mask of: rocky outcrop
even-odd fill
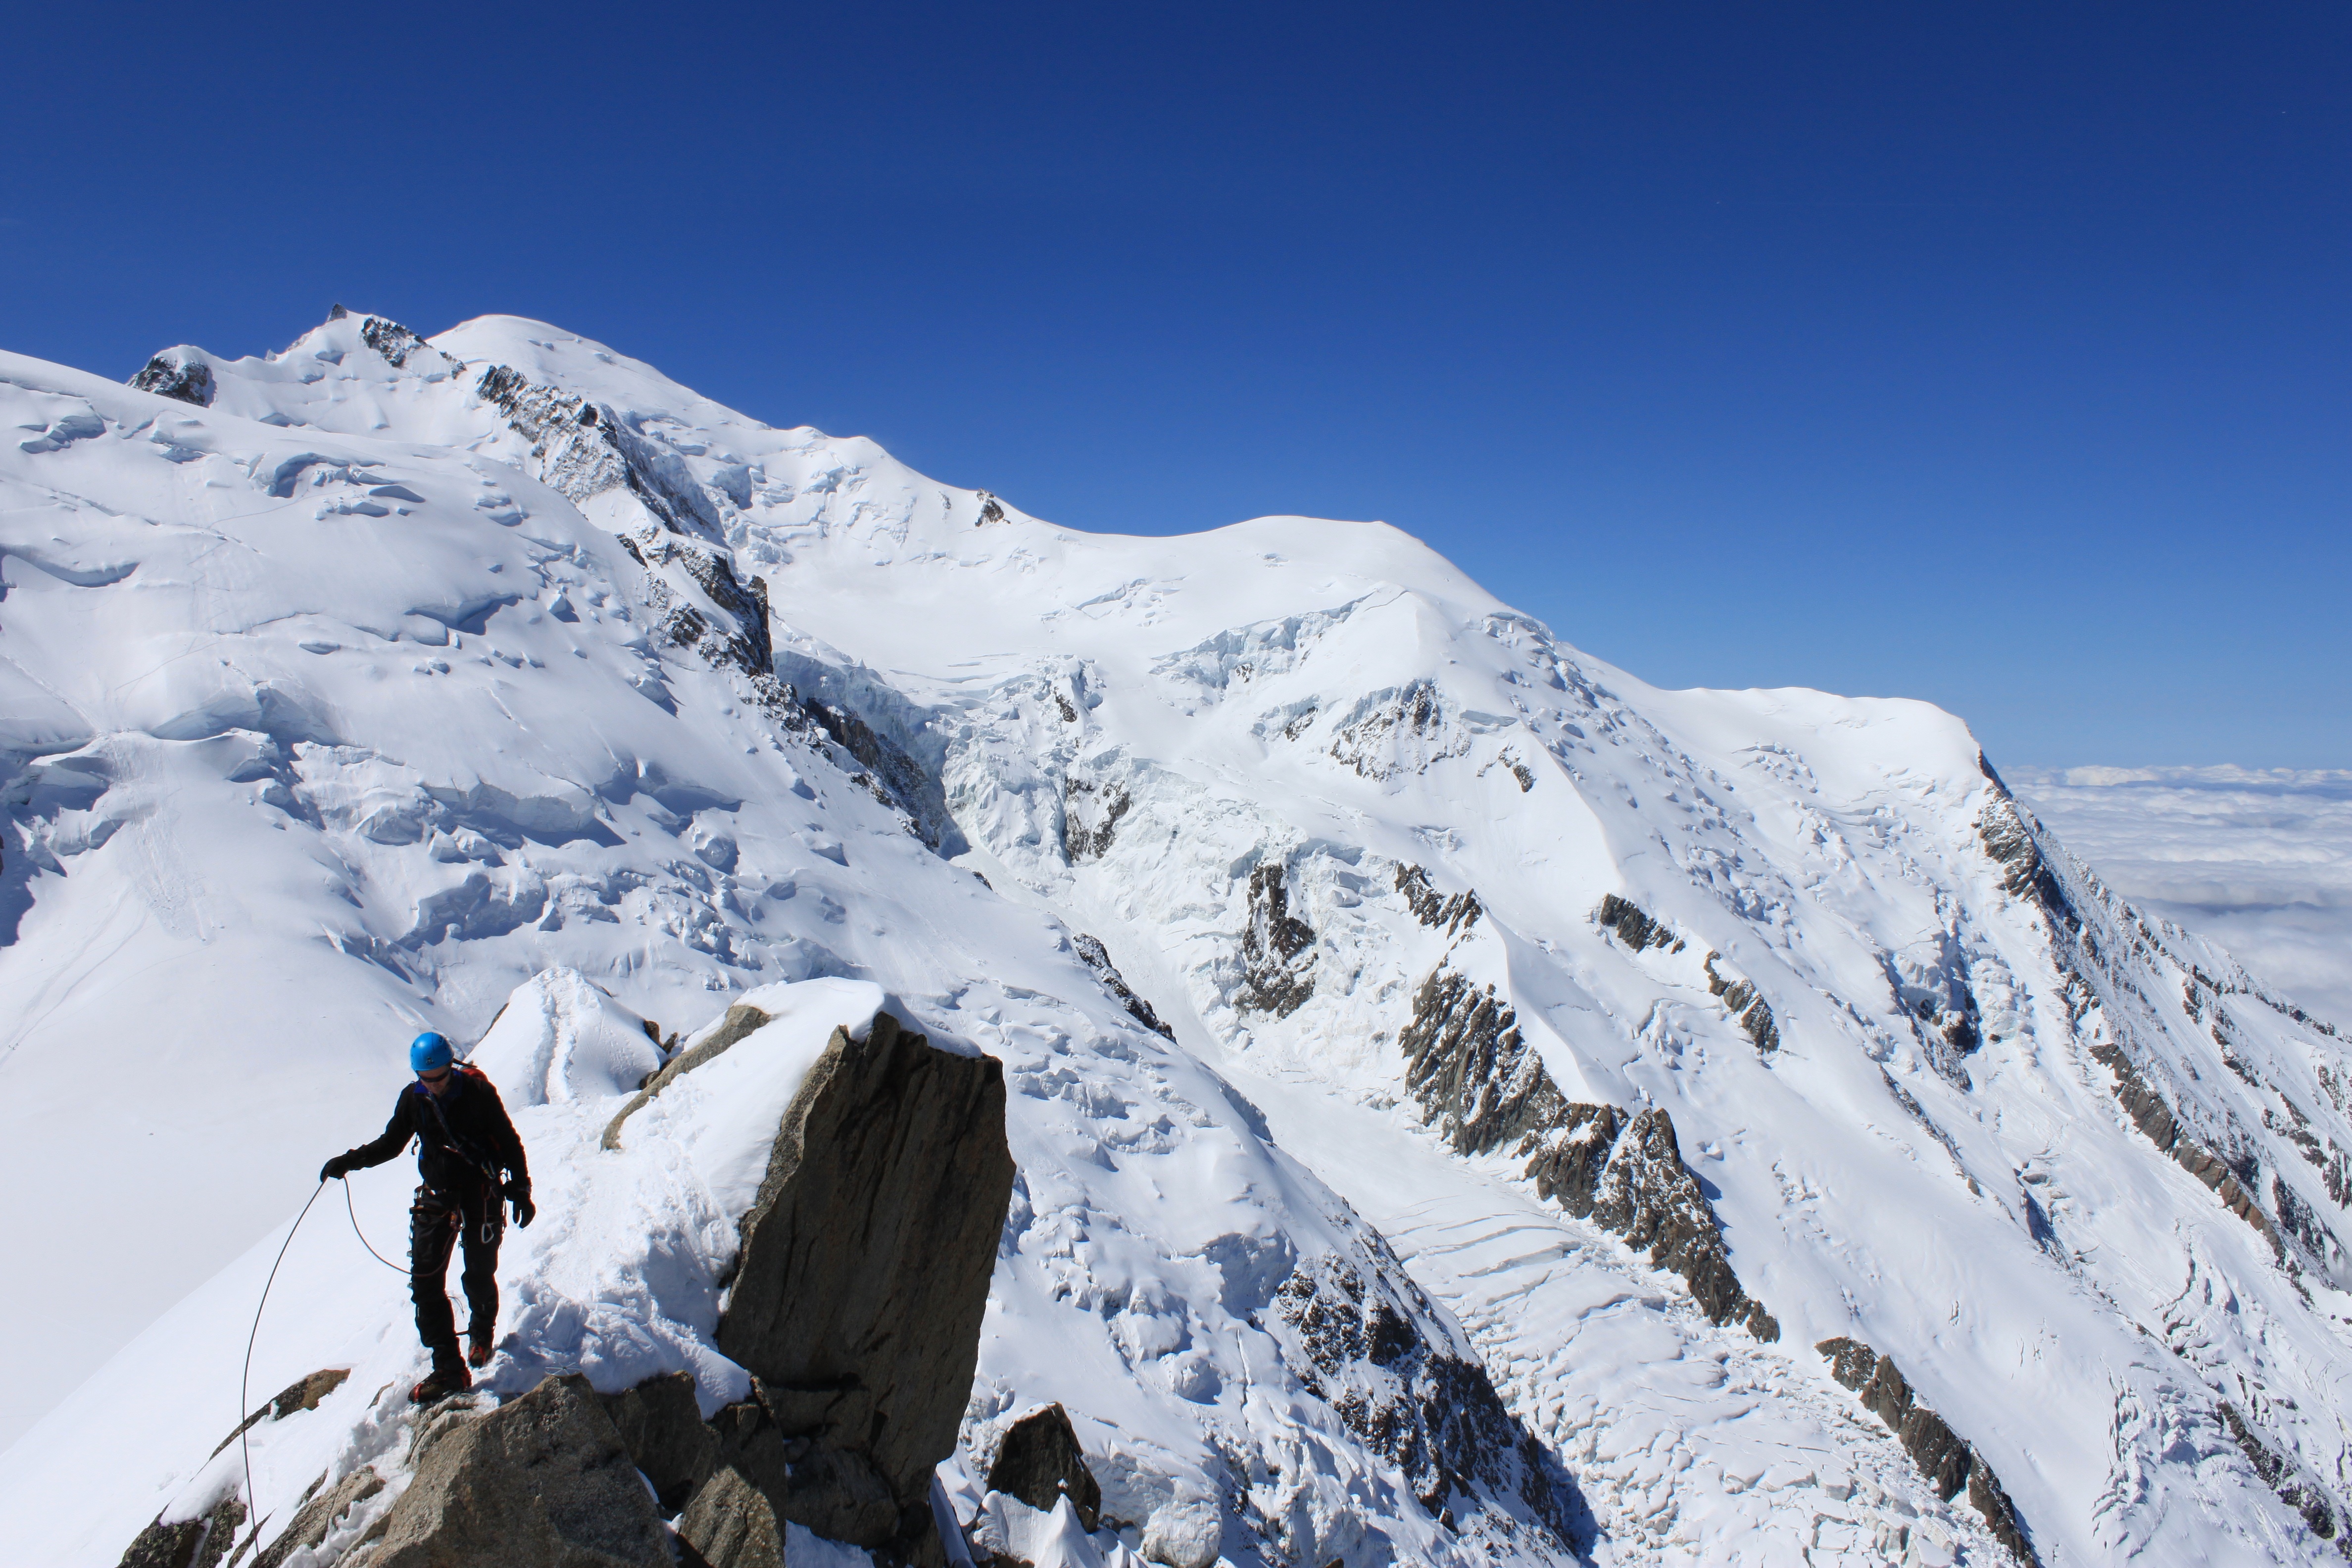
[[[1670,1114],[1657,1108],[1636,1112],[1567,1100],[1521,1035],[1513,1010],[1488,986],[1481,988],[1443,965],[1427,977],[1416,995],[1413,1017],[1399,1037],[1407,1058],[1406,1086],[1457,1152],[1477,1155],[1511,1144],[1543,1196],[1649,1250],[1652,1264],[1684,1277],[1700,1308],[1716,1324],[1741,1321],[1759,1340],[1777,1341],[1780,1325],[1760,1302],[1747,1295],[1729,1262],[1717,1223],[1696,1176],[1682,1163]]]
[[[1831,1362],[1832,1375],[1843,1385],[1858,1393],[1864,1405],[1892,1430],[1940,1497],[1948,1501],[1964,1489],[1993,1535],[2021,1563],[2030,1565],[2037,1561],[2020,1518],[1990,1467],[1932,1410],[1919,1402],[1891,1357],[1880,1355],[1862,1342],[1842,1336],[1821,1342],[1815,1349]]]
[[[197,1518],[167,1522],[160,1518],[144,1529],[126,1551],[119,1568],[215,1568],[224,1561],[245,1521],[247,1510],[240,1497],[231,1493]]]
[[[1540,1561],[1537,1553],[1511,1551],[1520,1531],[1535,1531],[1549,1552],[1575,1556],[1588,1536],[1581,1497],[1555,1458],[1509,1414],[1482,1365],[1432,1345],[1383,1279],[1367,1275],[1334,1254],[1301,1263],[1274,1294],[1273,1313],[1288,1329],[1307,1363],[1298,1369],[1310,1392],[1325,1401],[1366,1446],[1397,1466],[1421,1504],[1447,1529],[1478,1536],[1493,1560]]]
[[[1538,1054],[1525,1045],[1511,1008],[1488,986],[1480,989],[1459,973],[1442,965],[1428,975],[1416,994],[1412,1016],[1399,1037],[1406,1059],[1405,1087],[1437,1121],[1442,1133],[1459,1152],[1482,1153],[1514,1141],[1565,1126],[1569,1104],[1550,1079]]]
[[[212,1452],[216,1455],[264,1419],[275,1421],[298,1413],[316,1409],[320,1403],[350,1377],[349,1369],[332,1368],[317,1371],[283,1389],[261,1407],[247,1416]]]
[[[1404,687],[1374,693],[1359,701],[1349,715],[1336,726],[1328,754],[1368,779],[1385,782],[1407,773],[1421,773],[1439,761],[1465,754],[1470,746],[1470,733],[1448,721],[1440,691],[1433,681],[1420,679]]]
[[[1682,943],[1666,925],[1654,919],[1638,906],[1614,894],[1604,895],[1595,917],[1601,928],[1612,931],[1631,950],[1637,952],[1652,947],[1671,947],[1679,952]]]
[[[525,1564],[668,1568],[671,1559],[666,1531],[620,1434],[583,1376],[548,1377],[528,1394],[484,1413],[453,1412],[420,1435],[415,1480],[384,1516],[380,1534],[344,1559],[357,1568],[519,1568]]]
[[[803,695],[800,700],[802,710],[866,772],[857,782],[904,813],[929,847],[952,858],[969,847],[948,808],[940,779],[849,707]],[[764,613],[766,602],[762,586],[761,603]]]
[[[383,1491],[384,1480],[373,1467],[364,1466],[343,1476],[331,1486],[325,1486],[323,1474],[282,1531],[257,1556],[255,1568],[280,1568],[299,1552],[314,1552],[353,1508]]]
[[[202,407],[209,406],[217,391],[215,378],[208,363],[188,357],[184,351],[172,350],[154,355],[127,384],[135,389],[152,393]]]
[[[780,1568],[784,1561],[786,1528],[765,1494],[736,1468],[730,1467],[719,1471],[696,1496],[676,1525],[682,1568]]]
[[[2063,900],[2063,895],[2045,868],[2032,832],[2012,798],[1980,755],[1979,766],[1995,786],[1995,797],[1981,810],[1976,826],[1979,837],[1990,858],[2001,868],[2003,889],[2012,897]]]
[[[1696,1178],[1682,1162],[1671,1116],[1660,1107],[1629,1113],[1613,1107],[1570,1103],[1558,1128],[1523,1140],[1520,1149],[1529,1156],[1528,1173],[1544,1196],[1557,1198],[1568,1212],[1621,1235],[1635,1249],[1648,1247],[1651,1264],[1682,1276],[1701,1310],[1717,1324],[1741,1322],[1759,1341],[1776,1342],[1780,1326],[1761,1302],[1747,1295],[1729,1262],[1716,1217]]]
[[[1243,979],[1234,1002],[1238,1008],[1283,1017],[1297,1010],[1314,993],[1314,931],[1306,922],[1289,914],[1282,866],[1262,861],[1252,869],[1247,890],[1247,921],[1242,938]]]
[[[741,1248],[717,1344],[757,1378],[754,1399],[723,1413],[719,1435],[737,1468],[769,1498],[778,1513],[830,1538],[909,1552],[932,1535],[928,1496],[933,1466],[951,1454],[976,1363],[978,1333],[1014,1173],[1005,1139],[1003,1074],[994,1058],[940,1051],[882,1013],[862,1042],[837,1029],[784,1114],[759,1195],[741,1223]],[[781,1484],[770,1458],[791,1447],[789,1485]]]
[[[1109,959],[1107,949],[1097,938],[1082,933],[1072,936],[1072,945],[1078,956],[1137,1021],[1172,1042],[1175,1037],[1172,1027],[1160,1019],[1149,1002],[1131,991]]]
[[[1071,775],[1066,782],[1063,815],[1063,835],[1066,858],[1074,865],[1099,860],[1112,846],[1118,822],[1132,807],[1132,799],[1125,786],[1115,782],[1099,785],[1089,780]]]
[[[601,1396],[602,1405],[635,1464],[654,1489],[665,1517],[677,1515],[719,1466],[719,1435],[700,1415],[695,1383],[688,1373],[677,1373],[647,1379],[620,1394]]]
[[[540,466],[539,477],[577,504],[615,488],[627,488],[664,531],[718,539],[718,522],[709,500],[672,454],[667,460],[607,408],[550,386],[535,384],[509,366],[487,367],[476,386],[477,395],[498,408],[519,436],[532,443],[531,455]]]
[[[1733,979],[1718,974],[1713,966],[1719,954],[1709,952],[1703,966],[1710,992],[1719,997],[1761,1053],[1776,1051],[1780,1038],[1776,1021],[1770,1009],[1749,981]]]
[[[194,1517],[167,1521],[161,1515],[136,1537],[121,1559],[122,1568],[210,1568],[223,1560],[247,1513],[238,1489],[200,1508]],[[321,1369],[287,1386],[238,1424],[211,1452],[215,1458],[259,1423],[278,1421],[315,1408],[349,1377],[349,1369]]]
[[[675,563],[732,623],[731,627],[713,624],[700,610],[682,602],[656,577],[647,584],[649,604],[658,616],[658,637],[669,646],[693,648],[712,665],[734,668],[749,677],[772,677],[772,645],[765,581],[753,574],[747,584],[737,577],[727,555],[701,542],[649,531],[645,537],[615,536],[622,548],[650,573]],[[815,705],[803,704],[806,715],[823,721],[824,716]]]
[[[1394,874],[1394,885],[1421,925],[1442,932],[1451,940],[1471,930],[1483,911],[1475,889],[1449,896],[1438,894],[1430,882],[1427,872],[1421,866],[1399,864]]]
[[[443,371],[462,371],[464,363],[454,356],[434,348],[420,336],[404,325],[387,319],[371,315],[362,319],[361,332],[362,341],[395,368],[406,368],[412,360],[424,356],[438,356]]]
[[[1022,1417],[1005,1431],[987,1475],[987,1489],[1015,1498],[1042,1512],[1051,1512],[1061,1498],[1067,1497],[1084,1531],[1091,1534],[1098,1526],[1101,1488],[1087,1465],[1067,1414],[1062,1405],[1055,1403]]]
[[[1761,1053],[1776,1051],[1780,1037],[1773,1013],[1751,982],[1717,973],[1715,963],[1723,955],[1709,951],[1702,964],[1709,992],[1719,998]],[[1654,918],[1629,900],[1612,894],[1605,895],[1594,917],[1598,924],[1635,953],[1654,948],[1681,952],[1686,942],[1665,922]]]

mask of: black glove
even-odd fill
[[[531,1199],[530,1184],[526,1179],[518,1178],[508,1181],[503,1189],[505,1196],[511,1205],[515,1222],[520,1227],[528,1228],[536,1215],[536,1208]]]
[[[334,1156],[327,1161],[321,1168],[320,1177],[321,1184],[329,1181],[344,1177],[352,1167],[348,1154]]]

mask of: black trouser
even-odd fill
[[[412,1294],[421,1342],[432,1352],[436,1371],[450,1372],[461,1364],[452,1308],[445,1279],[453,1247],[462,1237],[464,1263],[459,1279],[470,1310],[469,1336],[486,1340],[493,1334],[499,1302],[494,1273],[504,1219],[498,1186],[484,1182],[463,1191],[439,1192],[419,1186],[411,1211]]]

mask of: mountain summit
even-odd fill
[[[2352,1078],[2341,1039],[2208,942],[2135,911],[2011,797],[1960,721],[1922,703],[1790,691],[1663,691],[1579,652],[1389,526],[1271,517],[1181,539],[1090,535],[914,473],[869,442],[761,425],[558,328],[488,316],[432,338],[342,308],[281,353],[239,361],[171,348],[123,384],[0,353],[0,765],[10,812],[0,870],[0,1162],[21,1203],[5,1327],[55,1357],[24,1371],[1,1481],[28,1562],[111,1563],[140,1529],[241,1488],[209,1460],[260,1287],[318,1160],[368,1132],[418,1027],[474,1042],[519,1116],[549,1217],[507,1264],[498,1396],[577,1373],[607,1400],[682,1373],[709,1417],[751,1386],[723,1315],[784,1081],[745,1077],[731,1122],[715,1088],[617,1120],[643,1079],[760,998],[889,1015],[940,1050],[1001,1063],[1013,1180],[954,1456],[940,1472],[962,1529],[1013,1560],[1213,1564],[2333,1559],[2347,1500]],[[262,1535],[370,1466],[340,1552],[420,1473],[383,1383],[405,1365],[405,1282],[364,1257],[328,1195],[297,1237],[254,1352],[256,1387],[357,1369],[251,1445]],[[1047,1512],[985,1483],[1017,1432],[1083,1464],[1097,1500]],[[354,1180],[352,1223],[383,1247],[402,1223],[397,1175]]]

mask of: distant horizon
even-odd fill
[[[711,9],[676,27],[624,34],[426,5],[372,23],[363,50],[312,26],[128,29],[93,47],[69,12],[22,18],[15,45],[44,64],[0,110],[22,146],[58,149],[0,193],[0,347],[119,377],[178,342],[232,355],[278,349],[340,300],[433,332],[482,313],[525,314],[597,340],[762,421],[868,436],[916,469],[1084,530],[1169,535],[1281,513],[1387,520],[1580,647],[1661,687],[1794,687],[1928,700],[1967,720],[1992,757],[2047,765],[2352,767],[2352,641],[2343,635],[2352,520],[2352,15],[2314,7],[2112,16],[1995,10],[1942,18],[1850,6],[1786,17],[1705,5],[1585,15],[1507,5],[1429,28],[1422,13],[1352,8],[1157,12]]]

